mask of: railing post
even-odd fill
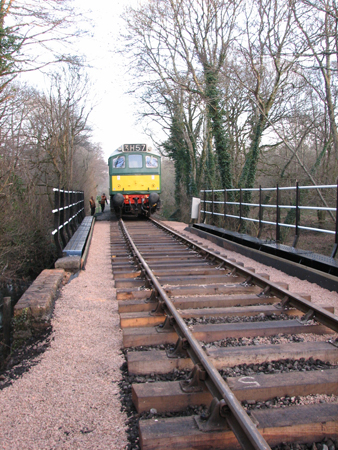
[[[206,221],[206,189],[204,189],[204,212],[203,223],[207,222]]]
[[[85,211],[84,196],[84,192],[83,190],[81,196],[82,194],[82,221],[85,217]]]
[[[336,209],[335,228],[335,243],[331,254],[331,258],[335,258],[337,252],[338,246],[338,180],[337,178],[336,199]]]
[[[212,189],[212,223],[214,226],[214,189]]]
[[[276,194],[276,242],[279,243],[280,241],[280,225],[279,227],[280,219],[280,210],[279,205],[280,201],[279,196],[279,187],[277,183]]]
[[[299,237],[299,221],[300,217],[299,202],[299,184],[297,180],[296,185],[296,198],[295,205],[296,209],[295,220],[295,235],[293,245],[294,249],[296,247]]]
[[[262,222],[263,216],[262,199],[262,193],[261,184],[259,187],[259,222],[259,228],[258,232],[257,237],[260,238],[262,230]]]
[[[79,194],[80,198],[80,224],[84,218],[84,192],[82,191],[81,190]]]
[[[65,201],[64,194],[65,194],[63,189],[61,190],[60,191],[60,224],[62,224],[62,228],[60,230],[60,234],[63,246],[64,249],[67,243],[64,233],[64,228],[65,216],[64,211]]]
[[[57,250],[58,256],[62,256],[62,248],[60,242],[60,228],[59,230],[60,222],[60,192],[57,188],[54,192],[54,204],[56,212],[54,214],[54,230],[55,228],[56,232],[54,235],[54,239]]]
[[[73,217],[74,215],[74,191],[71,191],[69,195],[70,195],[70,201],[69,216],[71,220],[70,222],[70,226],[72,234],[74,234],[75,230],[76,230]]]
[[[81,209],[82,207],[81,216],[81,223],[82,221],[83,220],[85,216],[84,203],[84,193],[85,192],[81,191]]]
[[[79,192],[77,192],[75,193],[76,201],[76,218],[75,222],[76,230],[81,222],[79,215],[80,216],[79,210],[80,212],[80,196]]]
[[[240,188],[240,197],[239,214],[239,229],[241,232],[242,228],[242,203],[243,199],[242,188]]]
[[[77,192],[75,193],[76,203],[75,201],[76,205],[76,218],[75,222],[76,228],[77,229],[79,225],[79,193]]]
[[[227,189],[224,189],[224,224],[226,227],[227,215]]]
[[[67,222],[65,226],[66,233],[68,238],[68,243],[72,236],[72,235],[69,222],[71,216],[70,215],[70,195],[69,191],[66,191],[65,194],[65,222]]]

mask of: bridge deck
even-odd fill
[[[45,449],[49,448],[62,449],[94,449],[107,450],[129,448],[125,429],[128,418],[126,413],[121,410],[121,397],[126,405],[129,398],[120,392],[129,381],[122,381],[125,360],[121,351],[122,341],[115,289],[111,266],[110,234],[115,237],[120,235],[116,221],[111,223],[101,214],[95,223],[85,271],[79,271],[62,289],[56,302],[52,323],[53,330],[52,339],[45,345],[50,347],[45,353],[40,353],[38,358],[23,376],[17,375],[18,366],[12,367],[0,380],[0,384],[13,383],[1,391],[0,404],[1,442],[6,449],[17,450],[22,448],[33,449]],[[315,285],[311,285],[314,303],[319,292],[327,305],[337,302],[337,293],[325,291]],[[305,289],[299,280],[292,276],[287,278],[291,292],[301,292]],[[202,244],[227,255],[230,259],[238,256],[201,238]],[[175,228],[182,232],[187,225],[170,223]],[[189,232],[185,232],[192,240],[195,236]],[[280,280],[281,276],[279,272],[274,275]],[[247,265],[255,267],[251,261]]]

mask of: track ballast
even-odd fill
[[[142,449],[174,449],[267,448],[287,442],[312,443],[327,438],[338,438],[338,403],[331,397],[338,394],[338,351],[335,333],[338,329],[338,317],[332,314],[332,309],[313,306],[307,293],[290,293],[284,283],[270,283],[267,277],[221,256],[162,227],[156,222],[142,221],[123,223],[112,223],[112,261],[129,376],[136,382],[132,384],[132,399],[138,414],[149,419],[139,421],[139,444]],[[301,399],[319,394],[323,396],[320,403],[307,404]],[[307,340],[306,335],[322,336],[318,340]]]

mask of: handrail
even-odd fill
[[[82,221],[84,217],[84,192],[80,191],[66,190],[57,188],[53,188],[54,196],[54,208],[52,212],[54,215],[54,225],[55,229],[52,232],[59,256],[62,256],[62,250],[75,232]]]
[[[243,221],[252,222],[256,222],[260,225],[257,236],[260,237],[263,229],[263,225],[273,225],[276,229],[276,242],[280,243],[280,227],[291,228],[295,230],[293,248],[297,245],[300,230],[313,231],[335,236],[335,240],[331,255],[332,259],[336,256],[338,245],[338,181],[336,185],[304,186],[300,186],[297,181],[296,186],[279,187],[278,185],[274,187],[244,188],[216,189],[201,189],[201,212],[203,215],[203,222],[206,222],[207,215],[211,216],[213,222],[215,215],[227,219],[237,219],[241,228]],[[310,189],[324,189],[333,190],[333,197],[335,197],[335,206],[326,205],[322,196],[321,199],[326,206],[306,205],[300,205],[300,191],[312,190]],[[332,229],[319,228],[311,226],[300,225],[300,211],[328,211],[335,225]],[[295,214],[295,223],[282,223],[280,216],[282,210],[294,210]],[[262,191],[276,192],[276,200],[275,204],[270,204],[262,203]],[[295,197],[294,204],[283,204],[281,191],[295,191]],[[259,192],[259,202],[252,202],[243,201],[243,192]],[[270,209],[275,210],[275,220],[263,220],[263,210]],[[239,201],[228,201],[228,193],[238,193]],[[258,218],[248,217],[254,208],[258,208]],[[224,193],[224,200],[215,200],[215,193]],[[249,213],[245,216],[245,207],[249,209]],[[237,207],[237,211],[231,211],[231,206],[233,210]]]

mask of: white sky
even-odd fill
[[[94,33],[93,37],[82,39],[79,44],[79,52],[85,54],[93,69],[87,69],[93,85],[93,100],[97,105],[90,115],[90,124],[93,129],[93,141],[101,144],[106,160],[114,150],[124,143],[144,143],[151,145],[149,137],[143,133],[141,125],[136,126],[135,121],[133,99],[128,95],[124,94],[128,87],[122,60],[113,51],[123,25],[119,17],[124,7],[129,5],[136,6],[140,0],[73,0],[73,4],[77,10],[89,16],[94,26],[91,31]]]

